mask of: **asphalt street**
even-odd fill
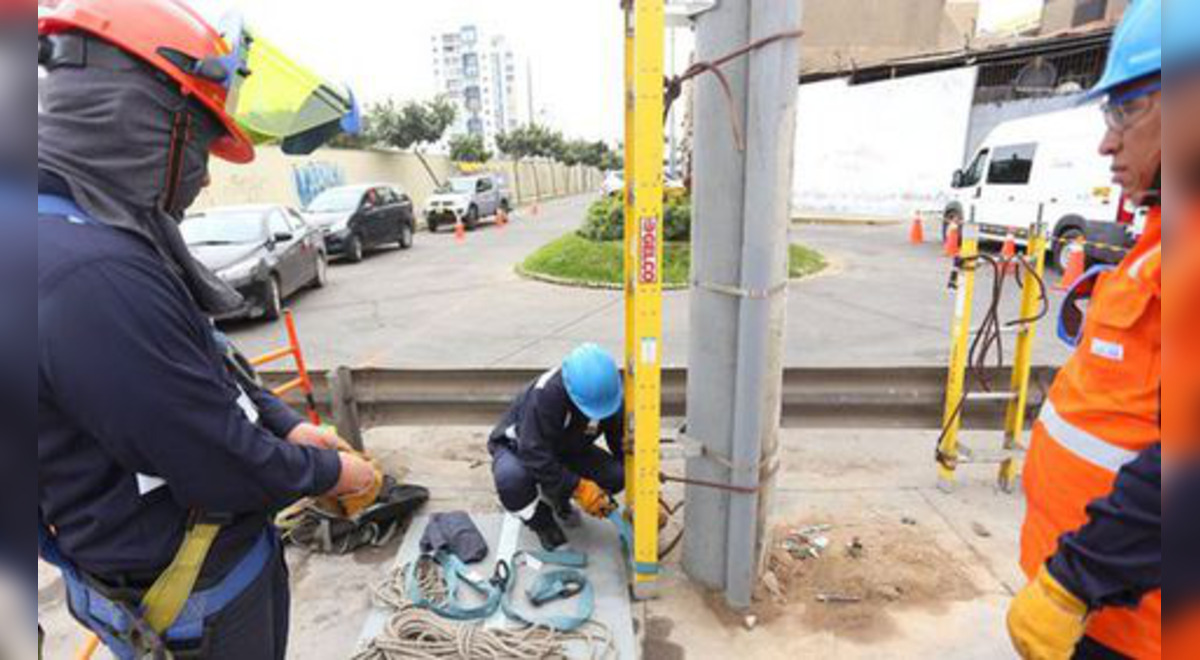
[[[566,288],[525,280],[513,268],[536,248],[578,227],[592,196],[544,204],[538,216],[520,212],[506,229],[485,225],[458,244],[452,234],[420,234],[412,251],[385,250],[356,265],[334,264],[327,289],[304,292],[291,301],[307,358],[312,368],[444,368],[541,367],[555,363],[578,342],[595,341],[618,353],[623,349],[622,293]],[[819,276],[792,284],[788,296],[787,366],[901,366],[946,363],[954,299],[947,286],[951,265],[938,244],[908,245],[908,226],[805,225],[792,228],[793,241],[819,249],[831,261],[831,267]],[[665,364],[685,366],[690,323],[687,291],[665,294]],[[285,342],[282,325],[239,321],[225,328],[249,355],[263,353]],[[1060,364],[1068,354],[1052,333],[1060,296],[1051,295],[1052,318],[1040,326],[1035,361],[1040,364]],[[1010,285],[1001,311],[1004,320],[1017,317],[1017,291]],[[984,311],[986,294],[976,304],[976,321]],[[983,295],[991,288],[988,275],[979,289]]]

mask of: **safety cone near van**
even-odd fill
[[[455,226],[455,238],[456,242],[461,244],[466,242],[466,230],[464,222],[458,221]]]
[[[1017,271],[1016,259],[1017,253],[1016,237],[1014,232],[1011,229],[1007,234],[1001,253],[1002,267],[1004,275],[1014,275]]]
[[[960,255],[961,233],[959,224],[952,222],[947,228],[944,246],[944,252],[946,257],[956,258]]]
[[[923,224],[920,214],[913,215],[914,216],[909,238],[910,244],[917,245],[923,244],[925,239],[924,236]]]
[[[1066,291],[1071,289],[1085,273],[1086,267],[1086,255],[1083,241],[1074,241],[1064,249],[1067,251],[1066,268],[1065,266],[1062,278],[1057,288],[1061,291]]]
[[[507,212],[502,208],[497,211],[497,226],[502,232],[507,226],[509,221]]]

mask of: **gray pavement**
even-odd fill
[[[514,266],[540,246],[578,227],[591,196],[546,203],[537,218],[520,213],[505,231],[486,225],[459,245],[450,234],[420,234],[412,252],[384,251],[357,265],[334,265],[328,289],[303,293],[292,302],[308,359],[312,367],[460,368],[539,367],[554,363],[580,341],[595,341],[618,353],[623,347],[623,309],[621,293],[572,289],[525,280],[514,273]],[[787,366],[891,366],[940,364],[946,361],[953,298],[946,288],[950,266],[935,243],[917,247],[907,245],[908,228],[902,225],[860,226],[796,225],[792,239],[823,251],[833,264],[825,274],[790,286]],[[687,291],[665,294],[665,364],[672,366],[686,365],[689,318]],[[281,326],[240,322],[227,330],[249,354],[260,354],[284,341]],[[1047,364],[1060,364],[1068,354],[1052,336],[1052,324],[1041,325],[1036,361]],[[1016,316],[1016,292],[1009,291],[1004,318]]]

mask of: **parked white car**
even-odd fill
[[[949,202],[944,211],[944,230],[950,223],[973,222],[979,226],[981,241],[1003,242],[1011,231],[1022,245],[1041,211],[1048,235],[1056,239],[1053,255],[1055,266],[1065,267],[1067,243],[1080,237],[1097,244],[1127,246],[1132,240],[1135,211],[1126,207],[1122,192],[1112,181],[1109,159],[1098,152],[1106,129],[1101,112],[1094,104],[1002,123],[989,134],[969,165],[955,173]],[[1120,253],[1089,245],[1088,256],[1091,261],[1116,262]]]
[[[623,171],[611,171],[606,174],[601,187],[601,193],[605,196],[622,195],[625,187],[625,179]]]

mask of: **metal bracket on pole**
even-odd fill
[[[701,15],[716,9],[719,5],[719,0],[668,0],[666,7],[666,25],[671,28],[688,27]]]
[[[786,291],[789,285],[788,281],[781,282],[765,290],[750,290],[722,284],[693,281],[693,287],[715,293],[743,299],[760,300],[765,300],[781,294]]]

